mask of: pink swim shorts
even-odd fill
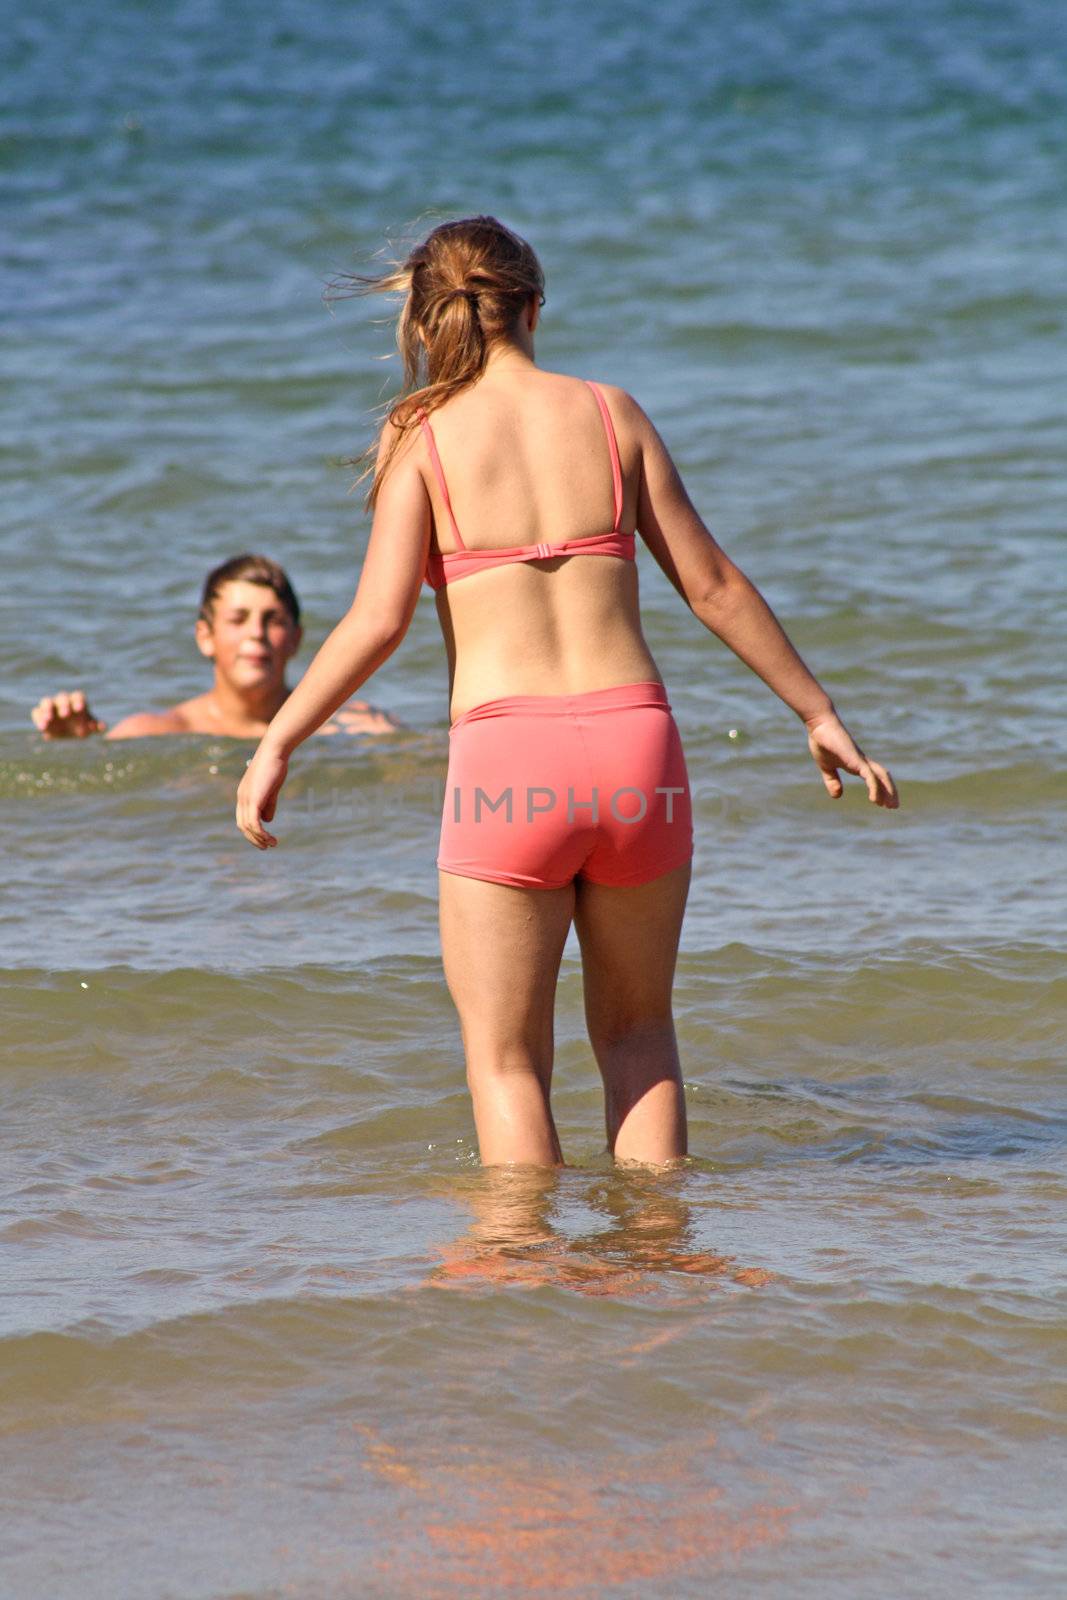
[[[578,876],[601,885],[630,886],[651,881],[691,859],[693,844],[691,798],[682,742],[663,686],[655,682],[640,682],[581,694],[507,697],[479,704],[456,719],[449,731],[449,759],[437,865],[441,871],[519,887],[555,888]]]

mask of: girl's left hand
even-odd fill
[[[237,791],[236,822],[239,829],[251,843],[261,850],[277,845],[278,839],[263,829],[262,822],[273,820],[278,796],[287,774],[288,760],[285,756],[261,744],[246,771]]]

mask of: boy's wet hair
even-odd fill
[[[266,556],[246,553],[231,558],[214,568],[205,578],[201,598],[199,617],[210,625],[213,620],[214,605],[222,588],[230,582],[243,581],[268,587],[287,608],[295,626],[300,624],[300,606],[297,596],[287,575],[280,565]]]

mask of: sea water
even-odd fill
[[[0,968],[4,1031],[0,1069],[0,1590],[11,1600],[192,1600],[560,1594],[573,1597],[1053,1596],[1064,1585],[1064,818],[1065,32],[1054,0],[611,4],[255,6],[245,0],[67,6],[42,0],[3,16],[0,279],[5,309]],[[862,747],[895,774],[901,809],[872,808],[855,779],[831,802],[793,714],[686,610],[644,547],[637,557],[646,630],[684,739],[695,799],[696,858],[675,989],[692,1158],[669,1176],[616,1169],[605,1152],[602,1092],[583,1026],[579,951],[572,933],[560,975],[553,1103],[568,1166],[554,1175],[480,1168],[457,1023],[441,974],[434,861],[447,751],[446,661],[428,589],[402,646],[362,691],[404,724],[394,736],[310,740],[294,757],[270,854],[254,853],[233,827],[234,791],[251,747],[202,737],[47,744],[27,716],[41,694],[80,686],[106,721],[198,693],[209,680],[191,634],[202,575],[246,548],[283,561],[307,610],[306,659],[352,600],[369,526],[343,460],[364,448],[399,374],[382,303],[322,300],[337,272],[368,269],[446,216],[493,212],[530,239],[547,269],[538,362],[627,387],[659,427],[707,524],[772,605]]]

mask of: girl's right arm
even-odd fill
[[[621,413],[641,442],[642,466],[636,525],[661,569],[695,615],[747,665],[795,712],[807,728],[809,748],[831,797],[838,798],[843,791],[839,767],[864,779],[870,801],[893,810],[900,802],[888,769],[865,756],[838,717],[830,696],[801,659],[764,597],[717,543],[692,504],[671,455],[644,410],[623,390],[616,391]]]

